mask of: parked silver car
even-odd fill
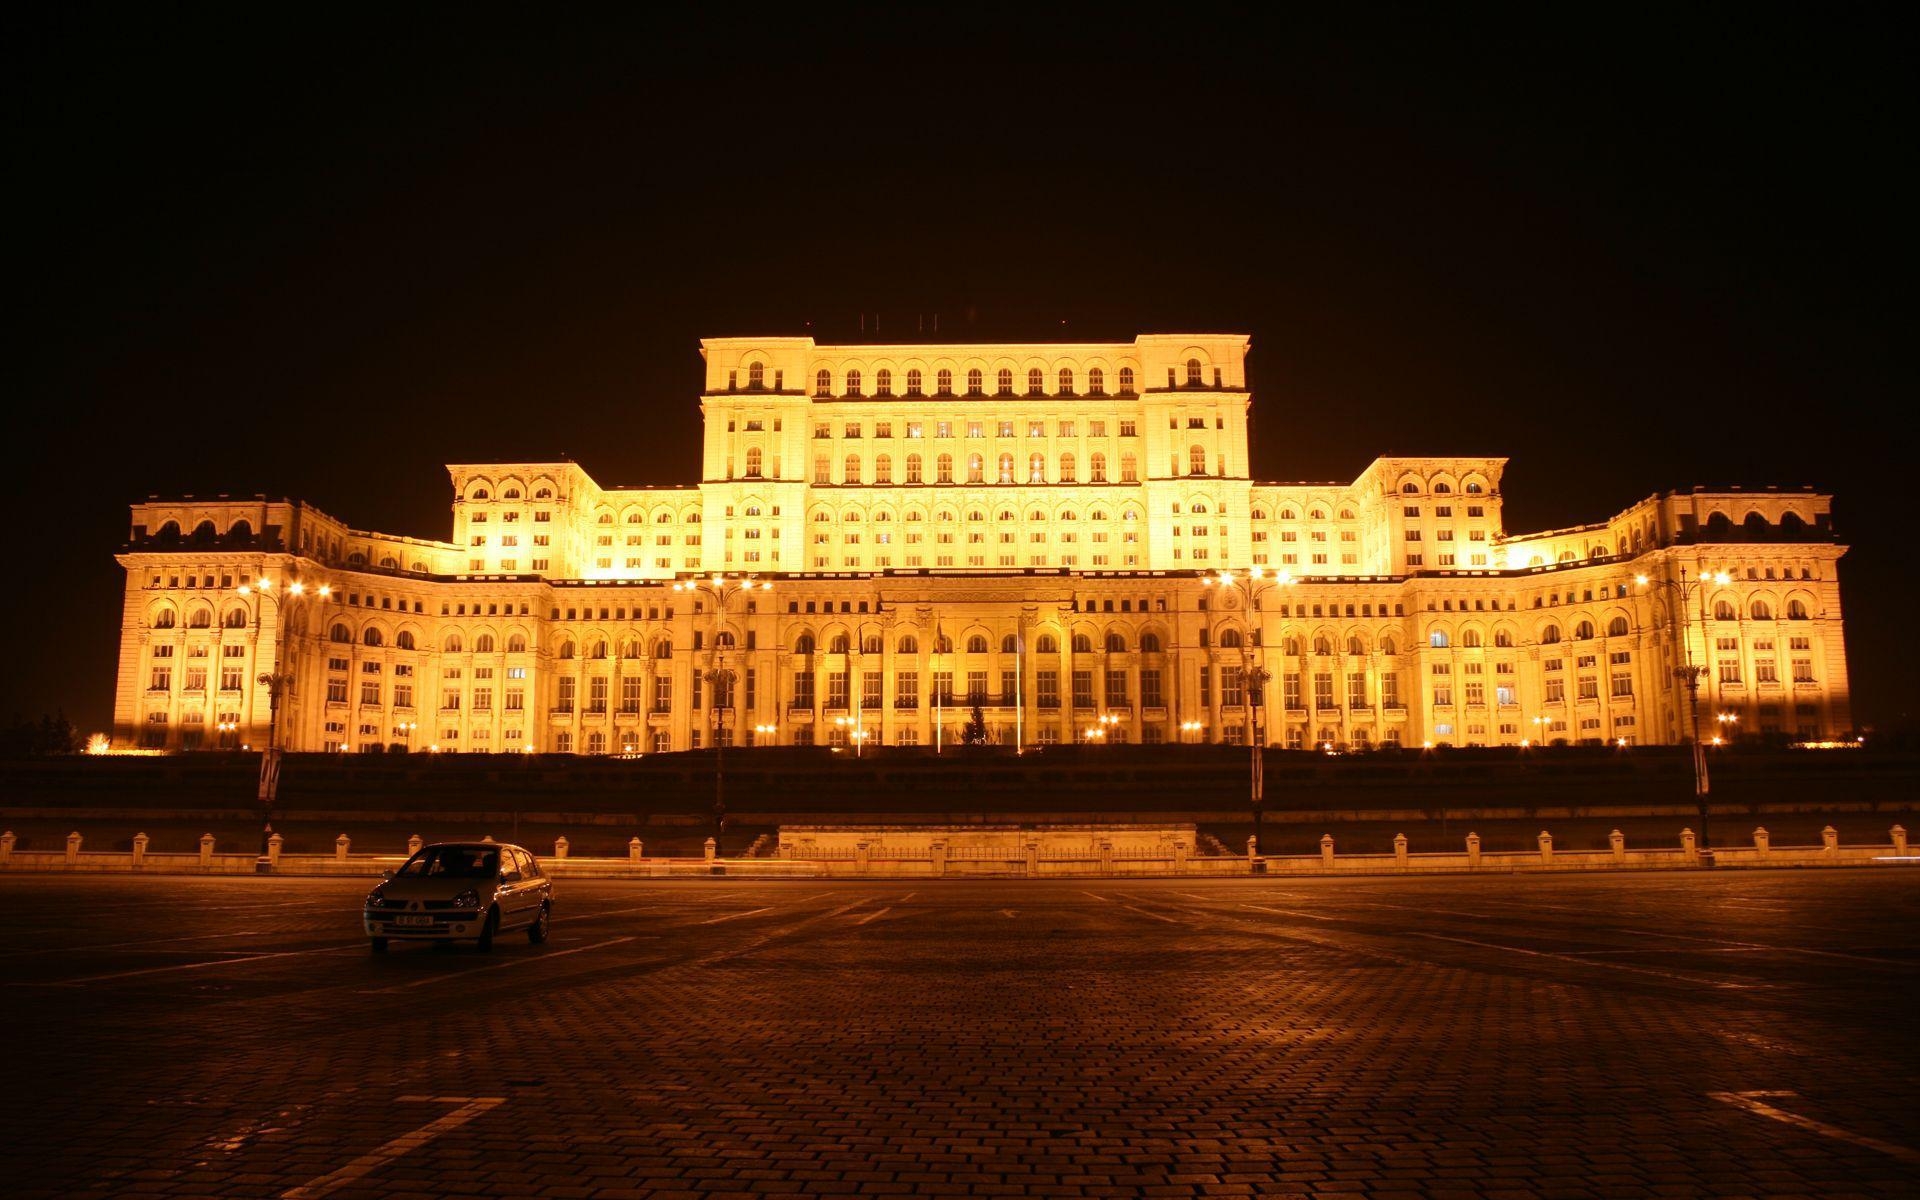
[[[524,929],[531,944],[547,940],[551,919],[552,887],[533,854],[518,845],[462,842],[425,845],[397,870],[388,872],[365,899],[364,924],[374,953],[386,952],[391,938],[448,941],[473,938],[481,951],[490,950],[497,934]]]

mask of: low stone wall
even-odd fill
[[[782,831],[776,857],[720,858],[710,838],[703,858],[646,857],[641,839],[633,838],[626,858],[571,858],[565,836],[541,860],[548,873],[559,878],[645,878],[711,876],[961,879],[972,877],[1141,877],[1251,875],[1325,876],[1569,871],[1920,865],[1920,855],[1909,854],[1907,830],[1895,824],[1885,845],[1841,846],[1835,829],[1827,826],[1820,846],[1773,846],[1767,829],[1755,829],[1750,845],[1699,850],[1692,830],[1682,830],[1675,846],[1630,848],[1617,830],[1608,850],[1555,851],[1551,832],[1541,831],[1535,851],[1482,852],[1478,834],[1466,834],[1462,851],[1413,853],[1405,836],[1397,837],[1392,854],[1339,854],[1334,836],[1323,835],[1318,855],[1267,856],[1257,853],[1251,837],[1244,856],[1196,854],[1193,827],[1079,826],[986,829],[975,827],[798,828]],[[280,837],[272,838],[267,856],[218,852],[212,835],[202,837],[198,854],[148,852],[145,834],[135,837],[131,852],[88,852],[76,831],[61,851],[16,851],[13,833],[0,834],[0,870],[25,872],[376,877],[404,862],[407,854],[354,854],[347,836],[338,837],[334,855],[283,854]],[[406,847],[409,855],[422,844],[416,836]]]

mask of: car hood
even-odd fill
[[[396,878],[384,881],[376,886],[389,900],[450,900],[470,889],[483,897],[490,895],[497,885],[498,879],[445,877],[424,878]]]

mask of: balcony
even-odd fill
[[[920,706],[916,697],[896,697],[892,706],[897,710],[916,710]]]

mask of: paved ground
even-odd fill
[[[1920,1194],[1920,871],[1890,869],[1425,880],[873,883],[563,882],[553,942],[369,956],[355,922],[364,881],[0,877],[0,1026],[8,1085],[0,1095],[0,1175],[7,1195],[544,1196],[825,1193],[1058,1195],[1244,1193],[1440,1196],[1904,1195]]]

